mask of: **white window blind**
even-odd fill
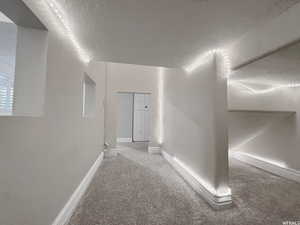
[[[0,116],[8,116],[13,114],[14,91],[15,69],[16,56],[17,36],[17,26],[11,21],[0,11]]]
[[[0,74],[0,115],[12,115],[13,105],[13,89],[14,91],[13,84],[13,79],[10,78],[10,76],[4,74]]]

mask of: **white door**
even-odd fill
[[[117,138],[117,142],[132,142],[133,121],[133,93],[118,93],[118,115]]]
[[[150,94],[145,94],[135,93],[134,96],[134,122],[133,137],[134,141],[149,141],[149,137],[150,115]]]

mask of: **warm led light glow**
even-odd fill
[[[59,6],[56,1],[57,0],[45,0],[52,13],[60,22],[61,27],[63,28],[62,31],[69,39],[80,58],[84,63],[88,63],[91,59],[90,55],[87,52],[80,44],[73,32],[70,25],[66,19],[66,15],[62,9]]]
[[[268,127],[269,126],[265,126],[265,127],[256,132],[247,138],[245,139],[235,146],[230,148],[230,151],[233,151],[239,149],[244,145],[250,142],[256,138],[257,137],[264,133],[264,132]]]
[[[231,74],[232,73],[231,68],[231,61],[229,55],[226,50],[222,49],[215,49],[215,54],[219,55],[222,58],[223,62],[222,63],[224,75],[228,79]]]
[[[164,79],[164,68],[160,67],[158,69],[158,83],[159,81],[158,88],[158,101],[159,105],[158,110],[159,110],[158,114],[159,116],[159,133],[158,140],[159,144],[162,144],[163,142],[163,101],[164,95],[163,97]]]
[[[249,93],[254,94],[264,94],[276,91],[287,88],[295,88],[300,87],[300,84],[298,83],[287,84],[281,85],[274,85],[269,88],[263,89],[255,89],[251,87],[250,86],[245,84],[246,82],[236,80],[232,80],[228,82],[230,83],[228,84],[232,85],[237,86],[247,90]],[[259,84],[258,82],[257,84]]]
[[[265,126],[265,127],[251,135],[251,136],[244,140],[240,143],[233,147],[229,150],[231,156],[240,155],[245,155],[262,161],[278,166],[284,168],[286,168],[286,164],[283,162],[278,161],[265,158],[247,153],[239,151],[238,150],[242,149],[242,146],[250,142],[256,138],[257,137],[264,133],[264,131],[270,126]],[[234,153],[231,153],[232,152]]]
[[[203,54],[198,57],[189,65],[183,68],[187,73],[191,73],[198,68],[210,62],[212,62],[211,61],[215,55],[217,55],[221,56],[223,61],[223,65],[224,73],[225,77],[229,77],[229,76],[231,73],[231,67],[230,58],[226,51],[222,49],[213,49]]]
[[[203,179],[190,168],[184,163],[182,161],[175,157],[173,157],[173,160],[185,170],[195,179],[210,192],[216,196],[221,197],[227,196],[231,195],[231,189],[228,187],[222,187],[217,190],[207,181]]]
[[[202,55],[201,55],[194,60],[194,62],[193,62],[189,65],[185,67],[184,66],[184,70],[188,73],[190,73],[192,72],[198,68],[210,62],[213,58],[215,52],[213,51],[209,51],[207,52]]]
[[[283,168],[287,168],[287,166],[285,162],[275,160],[266,158],[251,154],[243,152],[236,152],[232,155],[234,156],[236,154],[243,155],[259,160],[273,165]]]

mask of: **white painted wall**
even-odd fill
[[[283,164],[288,168],[300,170],[300,153],[298,150],[300,136],[299,127],[300,122],[299,118],[300,108],[298,103],[300,99],[299,88],[284,88],[264,93],[255,93],[249,92],[244,86],[229,85],[228,95],[229,109],[238,110],[240,112],[230,112],[229,133],[230,147],[231,151],[240,151],[270,160]],[[298,68],[298,75],[295,69],[291,75],[289,70],[283,70],[281,76],[284,83],[290,83],[294,82],[293,76],[298,79],[300,68]],[[253,76],[258,82],[267,75],[258,70]],[[233,80],[243,77],[243,74],[237,71]],[[267,58],[261,60],[272,62],[271,58],[277,57],[272,55]],[[256,67],[260,62],[249,64],[247,67]],[[272,63],[268,63],[267,70],[271,71],[273,66]],[[285,68],[284,62],[276,61],[276,64],[281,64],[281,68]],[[251,88],[257,89],[259,85],[247,84]],[[273,80],[279,79],[275,73]],[[270,73],[268,78],[272,77],[272,73]]]
[[[271,112],[267,113],[257,112],[258,113],[249,112],[231,113],[230,122],[230,144],[232,148],[239,142],[238,146],[235,150],[248,153],[285,164],[287,168],[300,170],[300,154],[299,150],[300,140],[300,109],[299,105],[300,95],[300,88],[287,88],[264,94],[250,94],[242,93],[233,95],[229,95],[229,102],[234,102],[234,109],[252,109],[264,111],[266,110],[283,111],[294,111],[294,113],[285,113]],[[250,128],[256,126],[255,132]]]
[[[118,92],[134,92],[151,93],[151,97],[150,128],[150,142],[158,143],[158,139],[158,95],[158,69],[154,67],[127,64],[111,63],[107,63],[107,96],[106,127],[106,140],[113,148],[116,144],[117,132],[117,126],[118,112],[117,108]]]
[[[227,109],[226,86],[226,81],[220,72],[217,61],[214,56],[215,59],[203,65],[191,74],[186,74],[182,69],[166,69],[164,73],[164,120],[164,133],[163,148],[166,152],[182,161],[204,180],[217,190],[228,187],[228,165],[227,156],[228,152],[227,133]]]
[[[236,85],[228,84],[228,110],[239,110],[262,111],[295,111],[296,109],[293,98],[292,92],[288,89],[283,89],[276,91],[268,93],[262,94],[255,94],[251,93],[246,89]],[[255,84],[250,86],[255,88]]]
[[[245,89],[235,87],[230,85],[228,92],[229,109],[238,110],[240,112],[230,112],[229,129],[230,151],[241,151],[278,162],[285,164],[287,168],[300,170],[300,152],[298,151],[300,143],[300,120],[299,116],[300,110],[299,104],[300,96],[300,92],[299,88],[285,88],[263,94],[248,93]]]
[[[230,151],[232,152],[236,151],[243,152],[275,162],[278,162],[288,168],[299,170],[299,160],[300,154],[297,146],[299,146],[298,122],[294,113],[276,113],[246,112],[230,113],[229,129]]]
[[[230,111],[229,116],[229,147],[230,151],[241,151],[245,149],[244,147],[248,144],[255,139],[260,137],[266,132],[270,132],[270,128],[274,126],[274,124],[278,124],[287,123],[287,118],[292,117],[295,115],[293,112],[274,112],[268,111],[270,112],[264,111],[266,112],[260,111]],[[288,137],[281,137],[280,140],[281,142]],[[284,144],[288,141],[283,141]],[[291,124],[287,125],[291,127]],[[255,150],[261,147],[257,147]]]
[[[48,40],[49,44],[47,58],[47,70],[45,94],[44,114],[39,117],[0,117],[0,224],[50,225],[58,214],[103,149],[104,138],[104,111],[103,106],[105,81],[104,77],[105,67],[102,63],[91,64],[87,72],[96,83],[97,87],[97,105],[96,116],[92,118],[82,118],[82,82],[85,70],[84,65],[79,61],[76,53],[50,28]]]

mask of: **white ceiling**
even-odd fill
[[[261,22],[278,15],[299,1],[299,0],[180,0],[56,0],[66,12],[75,34],[80,42],[92,55],[94,60],[98,60],[157,66],[180,67],[190,63],[199,53],[213,48],[226,46],[252,27]]]

